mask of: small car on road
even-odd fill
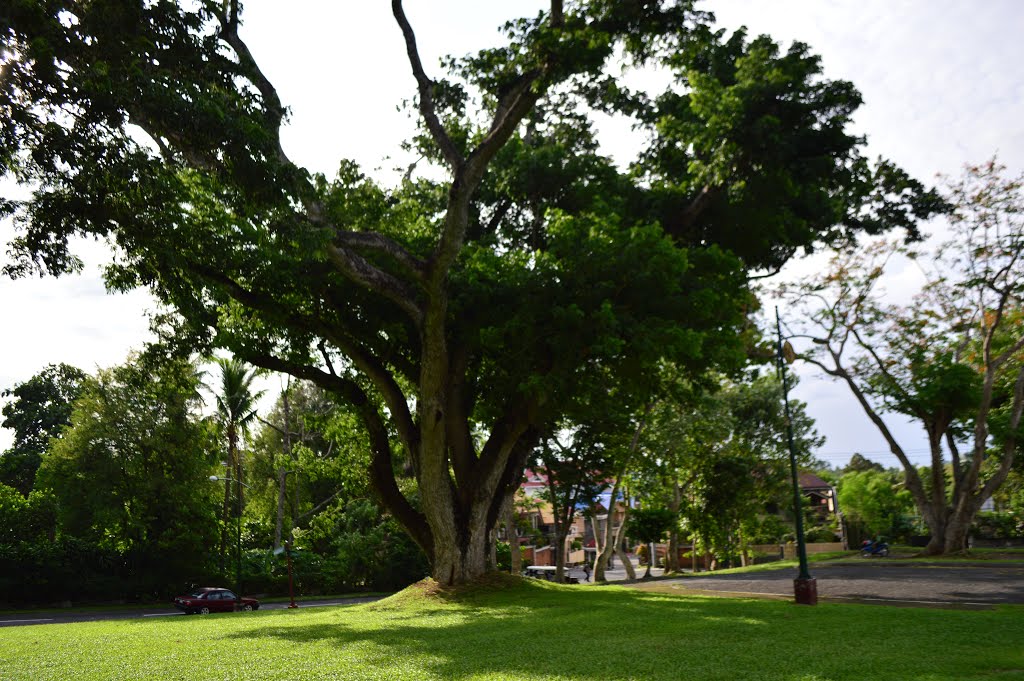
[[[208,614],[214,612],[251,611],[259,608],[259,601],[252,598],[239,597],[230,589],[211,587],[207,587],[198,589],[187,595],[175,597],[173,605],[186,614]]]

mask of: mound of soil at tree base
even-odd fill
[[[405,607],[416,602],[426,602],[435,601],[456,602],[468,599],[484,593],[536,586],[537,581],[501,572],[489,572],[473,583],[449,586],[444,586],[429,577],[413,584],[387,598],[378,601],[366,607],[376,610],[384,610]]]

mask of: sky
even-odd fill
[[[936,173],[957,174],[963,163],[986,160],[995,154],[1015,173],[1024,169],[1024,19],[1024,1],[1000,0],[971,3],[956,0],[720,0],[700,5],[716,14],[720,26],[731,31],[745,24],[750,35],[765,33],[786,45],[798,39],[822,57],[825,77],[853,81],[866,101],[855,117],[854,130],[868,139],[867,155],[887,157],[924,182],[933,182]],[[241,34],[292,113],[282,139],[290,157],[311,170],[332,174],[342,158],[354,159],[368,171],[387,177],[404,161],[399,146],[413,126],[398,105],[415,91],[400,32],[386,2],[342,3],[329,0],[247,0]],[[148,293],[107,294],[99,272],[108,255],[103,243],[85,242],[78,245],[87,265],[83,274],[56,279],[0,280],[0,391],[14,387],[51,363],[67,362],[90,372],[120,363],[148,338],[146,313],[153,305]],[[500,41],[499,25],[517,15],[534,15],[545,3],[534,0],[406,0],[405,4],[428,74],[439,74],[438,59],[445,54],[461,55]],[[897,461],[844,387],[800,369],[801,381],[793,396],[806,402],[826,442],[817,455],[830,464],[843,465],[855,451],[890,466]],[[922,455],[926,445],[920,428],[903,422],[894,429],[905,450]],[[603,140],[612,152],[623,154],[637,142],[623,127],[607,127]],[[908,296],[912,273],[896,272],[887,286],[893,296]],[[813,262],[796,261],[781,276],[792,277],[818,266]],[[12,224],[0,222],[0,239],[5,245],[14,232]],[[11,445],[12,433],[0,427],[0,451]],[[279,379],[269,379],[271,394]]]

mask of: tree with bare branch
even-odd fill
[[[1024,196],[1021,177],[1008,177],[1005,168],[994,161],[965,168],[962,178],[946,180],[947,196],[952,208],[949,236],[927,257],[894,241],[882,241],[865,248],[852,248],[836,254],[825,277],[811,276],[790,289],[795,336],[808,341],[801,358],[846,385],[903,466],[908,490],[932,536],[926,551],[933,554],[963,551],[975,513],[1008,477],[1021,436],[1021,416],[1024,409]],[[927,282],[909,305],[886,304],[885,276],[893,259],[911,258],[921,265]],[[924,478],[884,418],[885,413],[902,414],[920,422],[927,436],[931,461]]]

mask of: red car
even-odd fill
[[[198,589],[188,595],[176,597],[173,603],[175,607],[187,614],[207,614],[214,612],[252,611],[258,609],[259,601],[255,599],[240,597],[228,589],[207,587]]]

